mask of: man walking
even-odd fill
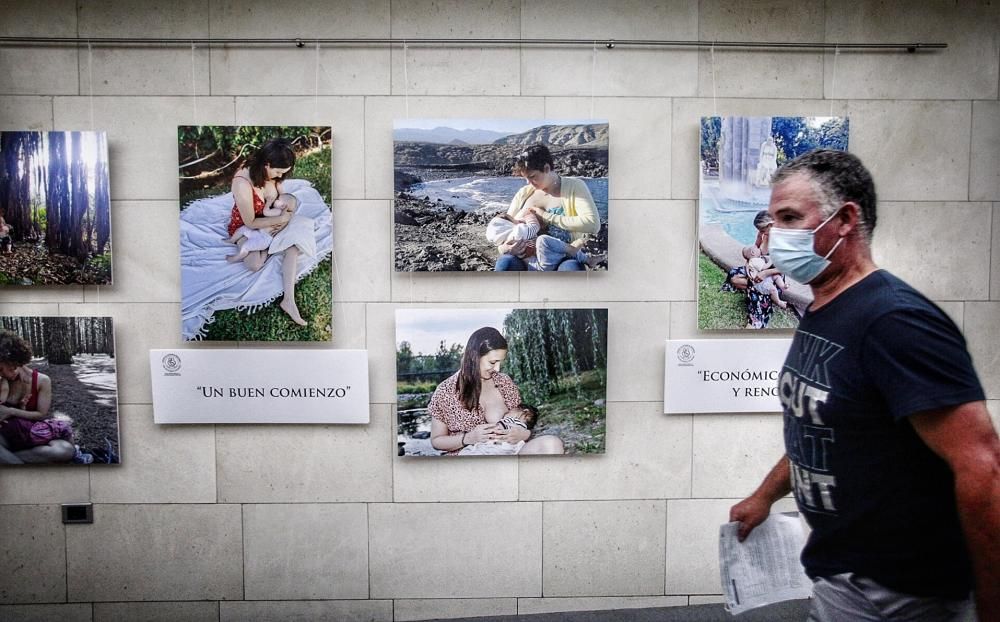
[[[801,558],[807,573],[815,582],[810,620],[971,620],[970,590],[974,587],[979,620],[1000,620],[1000,443],[983,402],[985,397],[959,329],[941,310],[913,288],[872,263],[870,244],[876,220],[876,194],[870,174],[855,156],[841,151],[817,150],[787,163],[774,174],[769,212],[774,221],[770,235],[770,255],[776,267],[791,278],[810,285],[815,298],[798,327],[779,379],[786,452],[753,494],[731,508],[730,520],[740,522],[741,539],[766,518],[773,502],[792,491],[812,530]]]

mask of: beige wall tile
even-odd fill
[[[279,4],[263,0],[219,0],[210,3],[210,33],[212,37],[228,38],[243,37],[263,38],[300,37],[305,40],[311,37],[330,38],[345,37],[358,38],[389,37],[390,0],[343,0],[333,3],[318,5],[310,0],[288,0]]]
[[[731,499],[683,499],[667,501],[666,570],[666,594],[720,594],[720,578],[718,562],[718,526],[728,521],[729,510],[742,496]],[[772,507],[772,512],[795,511],[793,499],[784,498]]]
[[[30,2],[7,2],[4,7],[4,19],[0,27],[0,36],[49,37],[73,37],[77,35],[78,25],[76,0],[39,0]]]
[[[336,297],[336,277],[334,277],[334,301],[333,305],[334,327],[333,347],[339,349],[366,349],[365,304],[361,303],[343,303],[338,301]],[[369,366],[369,378],[373,372]]]
[[[313,504],[301,503],[293,505],[273,504],[243,506],[245,598],[251,600],[337,599],[368,598],[368,579],[367,512],[365,504]]]
[[[46,96],[0,96],[0,127],[5,131],[18,131],[22,130],[51,131],[53,127],[52,110],[52,97]]]
[[[965,307],[965,315],[964,332],[971,355],[987,397],[991,399],[1000,399],[1000,376],[997,372],[1000,367],[1000,352],[993,346],[1000,331],[1000,302],[966,302]]]
[[[537,503],[422,503],[418,504],[373,504],[369,506],[369,528],[371,596],[375,598],[487,598],[542,595],[542,505]],[[517,539],[516,553],[494,551],[494,547],[479,544],[492,533]]]
[[[608,50],[604,44],[608,39],[693,40],[697,38],[698,8],[695,3],[673,0],[653,4],[636,0],[614,3],[588,5],[586,11],[571,0],[523,4],[521,36],[525,38],[595,39],[593,47],[541,48],[524,47],[521,60],[522,95],[587,96],[593,95],[638,96],[694,96],[697,85],[697,52],[691,49],[663,50],[620,47]],[[558,24],[558,33],[553,33],[553,24]]]
[[[257,622],[285,622],[289,620],[335,620],[339,622],[391,622],[393,618],[393,600],[346,600],[342,601],[262,601],[220,602],[220,622],[239,622],[250,620]]]
[[[615,402],[638,401],[663,403],[663,377],[666,328],[669,324],[670,308],[668,303],[633,302],[609,304],[608,351],[608,400]]]
[[[915,287],[930,298],[946,300],[985,300],[989,298],[990,266],[990,228],[992,206],[988,203],[925,202],[915,203],[895,203],[886,201],[879,204],[878,218],[873,245],[873,255],[877,264],[889,270]]]
[[[79,73],[80,94],[85,96],[118,95],[130,96],[139,95],[161,96],[166,95],[204,96],[209,94],[209,67],[210,55],[206,46],[193,49],[182,47],[114,47],[80,48]],[[156,71],[150,71],[149,67],[156,67]]]
[[[127,619],[131,622],[219,622],[219,604],[214,602],[137,602],[135,603],[94,603],[93,608],[94,622],[113,622]]]
[[[93,621],[92,612],[92,606],[88,603],[85,604],[17,605],[0,605],[0,618],[13,622],[47,622],[58,619],[62,622],[89,622]]]
[[[784,452],[784,441],[781,414],[759,415],[746,414],[742,415],[694,415],[693,440],[693,473],[692,496],[696,498],[743,497],[753,492]]]
[[[511,616],[519,614],[518,605],[519,599],[511,598],[485,598],[481,599],[397,599],[393,601],[394,621],[417,621],[435,619],[465,618],[483,616]]]
[[[797,51],[785,50],[777,52],[720,48],[699,51],[698,94],[705,97],[792,97],[821,98],[823,94],[823,55],[819,50]],[[747,3],[736,0],[712,0],[699,4],[699,39],[703,41],[759,41],[812,42],[823,41],[824,5],[822,1],[769,0]]]
[[[1000,8],[994,3],[979,1],[956,4],[942,0],[922,2],[918,9],[904,0],[836,0],[826,3],[826,42],[851,42],[860,41],[876,43],[941,42],[948,44],[948,49],[910,54],[903,52],[866,54],[843,52],[836,58],[836,85],[831,96],[831,84],[834,78],[833,55],[826,56],[826,91],[830,96],[864,99],[954,99],[997,98],[999,61],[996,34],[1000,28]]]
[[[233,125],[233,99],[223,97],[189,97],[97,97],[92,100],[88,97],[56,97],[55,102],[55,127],[66,130],[98,128],[108,133],[111,193],[112,200],[178,200],[177,126],[191,123]],[[91,110],[94,120],[91,124]]]
[[[213,426],[186,425],[158,425],[153,423],[153,408],[148,405],[126,405],[119,408],[121,465],[110,468],[92,469],[91,480],[92,500],[97,503],[214,503],[216,499],[215,465],[216,461],[215,431]]]
[[[608,405],[606,454],[558,459],[522,457],[519,461],[519,500],[655,499],[690,496],[691,492],[691,416],[663,416],[662,399],[657,402],[630,403],[612,402]]]
[[[179,209],[176,201],[113,201],[111,205],[112,229],[113,284],[109,286],[91,286],[84,289],[86,302],[103,303],[121,302],[128,303],[168,302],[179,305],[181,299],[179,245]]]
[[[320,46],[318,61],[315,46],[306,40],[305,48],[297,49],[289,43],[288,48],[257,48],[226,46],[211,53],[211,92],[216,95],[270,95],[277,91],[282,95],[350,95],[389,94],[389,68],[390,50],[379,46],[363,47],[348,47]]]
[[[168,600],[216,600],[241,598],[243,594],[242,551],[239,505],[105,505],[94,506],[95,523],[91,525],[74,525],[67,528],[67,560],[69,601]]]
[[[662,595],[664,570],[663,559],[665,532],[665,502],[657,500],[641,501],[546,502],[544,512],[544,592],[547,596]]]
[[[440,457],[399,457],[393,460],[393,502],[431,502],[518,501],[518,468],[524,463],[515,457],[501,457],[493,458],[465,457],[455,458],[444,456]]]
[[[849,101],[847,114],[851,124],[850,150],[862,160],[873,176],[880,201],[959,201],[968,199],[971,108],[970,102],[878,101]]]
[[[74,95],[79,93],[78,54],[76,47],[19,47],[11,45],[0,48],[0,91],[6,95]]]
[[[290,426],[272,425],[238,426],[220,426],[216,428],[218,496],[220,502],[244,503],[259,502],[283,503],[314,502],[387,501],[391,498],[391,458],[393,449],[388,433],[389,409],[388,405],[373,405],[369,425]],[[247,456],[256,456],[260,459],[247,460]]]
[[[335,202],[333,214],[334,252],[337,270],[334,274],[334,299],[338,301],[385,302],[390,301],[390,276],[393,270],[392,237],[392,207],[389,201],[340,200]]]
[[[612,610],[657,608],[683,606],[687,605],[687,597],[681,596],[639,596],[633,597],[626,596],[622,597],[538,598],[524,598],[518,599],[518,615],[578,611],[583,612]],[[641,612],[635,615],[643,615]],[[624,613],[620,615],[630,615]]]
[[[1000,203],[994,203],[992,211],[992,223],[990,275],[990,300],[996,300],[1000,299]]]
[[[970,189],[969,198],[974,201],[1000,201],[1000,101],[973,101]]]
[[[0,506],[0,521],[5,527],[4,545],[0,551],[0,603],[7,604],[34,603],[52,603],[66,600],[66,531],[61,522],[61,509],[55,505],[19,505],[15,506]]]
[[[146,3],[141,5],[125,0],[88,0],[79,4],[79,34],[80,38],[123,37],[138,37],[203,38],[208,36],[209,16],[209,3],[205,0],[180,0],[167,4]]]
[[[0,481],[0,504],[22,504],[61,503],[85,502],[90,500],[90,469],[79,465],[51,465],[43,468],[12,466],[3,466]]]

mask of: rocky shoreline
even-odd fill
[[[441,200],[431,201],[427,196],[420,198],[400,190],[396,193],[394,205],[395,269],[401,271],[492,271],[498,256],[497,248],[486,239],[485,232],[488,222],[499,213],[469,212],[457,209]],[[589,253],[606,253],[608,245],[608,224],[603,224],[599,233],[589,239],[584,248]],[[606,269],[605,263],[598,269]]]

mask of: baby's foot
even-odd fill
[[[279,304],[279,306],[292,320],[292,321],[301,326],[307,326],[307,322],[302,318],[293,297],[285,296]]]
[[[592,270],[596,270],[599,265],[607,261],[607,254],[602,253],[600,254],[590,254],[584,263]]]
[[[783,309],[787,309],[789,304],[785,301],[779,299],[775,301],[775,303],[779,308]]]

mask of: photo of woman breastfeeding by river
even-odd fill
[[[608,122],[597,120],[437,119],[402,119],[394,122],[394,204],[395,268],[396,272],[429,271],[575,271],[608,269]]]
[[[522,309],[502,308],[457,309],[407,309],[396,310],[396,341],[398,452],[400,456],[488,456],[600,454],[605,452],[607,369],[607,309]]]

